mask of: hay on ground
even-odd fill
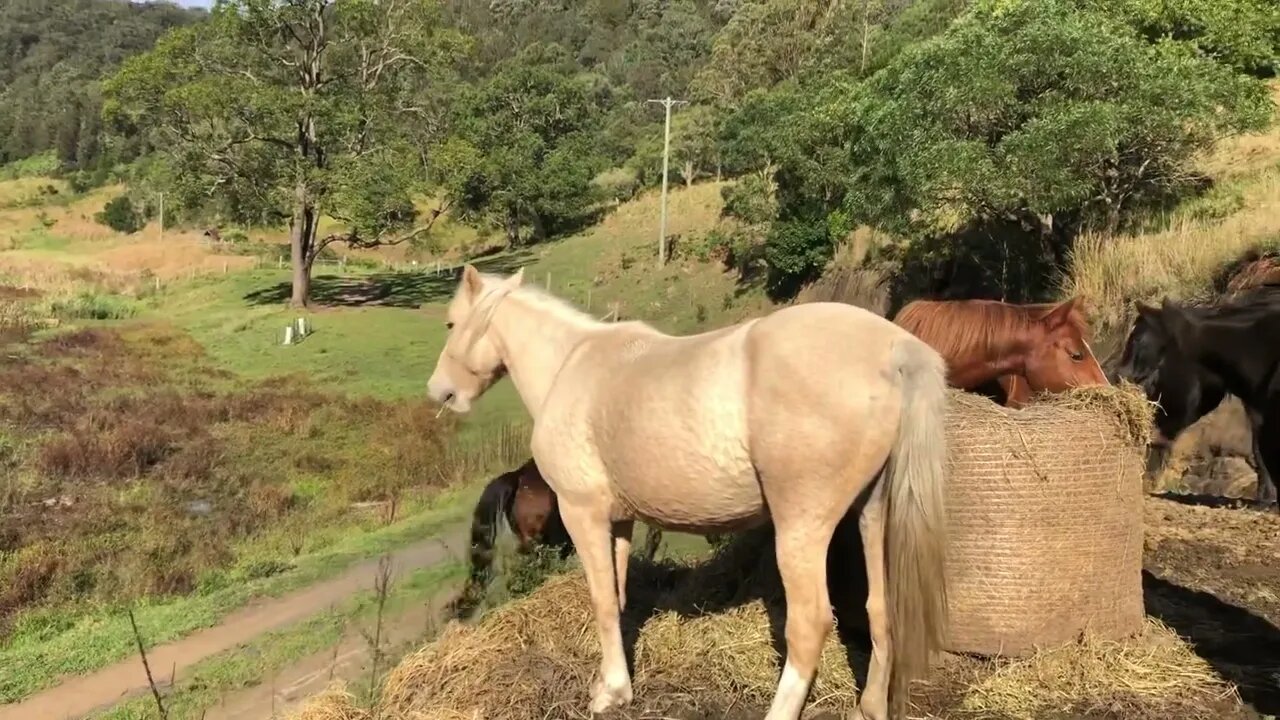
[[[990,674],[975,683],[965,695],[960,709],[985,717],[998,717],[1013,720],[1039,720],[1062,708],[1073,707],[1081,711],[1107,711],[1127,718],[1152,714],[1153,707],[1175,707],[1183,705],[1208,713],[1224,704],[1233,705],[1239,702],[1235,689],[1223,681],[1208,664],[1171,630],[1155,619],[1146,619],[1143,635],[1126,643],[1089,638],[1076,643],[1039,651],[1028,659],[992,665]],[[1181,708],[1168,717],[1185,717]]]
[[[296,713],[291,716],[292,720],[369,720],[370,714],[358,705],[354,696],[336,683],[323,692],[315,696]]]
[[[641,599],[624,627],[635,632],[634,703],[611,718],[758,718],[771,701],[781,664],[773,639],[782,625],[781,594],[770,587],[776,580],[767,533],[749,533],[711,561],[692,570],[637,564],[631,583]],[[588,718],[589,688],[600,658],[584,577],[577,572],[555,578],[529,596],[489,613],[473,625],[452,624],[438,640],[405,659],[387,677],[379,709],[384,720],[542,720],[546,718]],[[1062,717],[1146,719],[1238,720],[1246,717],[1232,689],[1176,635],[1155,621],[1147,621],[1140,636],[1120,643],[1088,637],[1022,658],[989,661],[951,655],[941,658],[928,682],[917,684],[911,718],[1038,720],[1059,712]],[[827,644],[806,716],[839,715],[853,710],[857,692],[849,662],[861,673],[867,661],[863,645],[843,646],[834,634]],[[350,696],[332,693],[317,699],[295,720],[365,720],[350,710]],[[708,610],[702,615],[687,603],[701,593]]]

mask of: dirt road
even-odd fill
[[[265,720],[286,717],[313,696],[325,690],[334,681],[367,683],[371,669],[371,650],[368,642],[356,630],[350,630],[337,646],[301,659],[259,685],[228,695],[214,707],[209,708],[203,720]],[[403,613],[387,618],[383,630],[389,658],[399,657],[401,651],[410,650],[426,636],[434,635],[452,593],[444,592],[433,598],[432,602],[415,605]],[[395,661],[385,659],[379,666],[379,677],[384,677]]]
[[[243,644],[264,633],[282,628],[324,611],[369,588],[378,566],[377,558],[353,566],[337,577],[281,597],[261,600],[229,615],[219,625],[199,631],[180,640],[149,649],[148,658],[158,684],[167,685],[175,672],[180,676],[187,668],[208,657]],[[60,684],[17,703],[0,707],[0,720],[69,720],[115,704],[128,697],[149,691],[141,663],[137,657],[130,657],[91,674],[69,678]],[[399,576],[455,558],[464,557],[468,533],[463,525],[445,530],[440,536],[414,544],[392,554],[393,572]]]

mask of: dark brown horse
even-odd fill
[[[573,545],[561,521],[556,496],[539,472],[531,458],[516,469],[502,474],[490,481],[483,491],[474,511],[471,529],[470,566],[468,582],[454,609],[457,616],[469,614],[480,600],[491,578],[495,544],[501,519],[505,518],[518,541],[519,552],[526,553],[539,545],[558,549],[562,559],[573,553]]]
[[[531,458],[518,468],[502,474],[490,481],[483,491],[474,511],[471,530],[470,567],[468,582],[454,606],[454,614],[459,617],[470,614],[482,598],[484,590],[492,579],[492,565],[500,518],[504,518],[517,539],[519,552],[528,553],[538,546],[551,547],[559,551],[561,558],[567,558],[574,550],[572,542],[562,522],[556,495],[540,474]],[[662,540],[661,528],[650,526],[640,556],[650,561],[654,559]],[[706,539],[713,544],[718,541],[719,535],[709,534]]]
[[[1018,305],[989,300],[934,301],[920,300],[908,304],[894,317],[894,322],[919,337],[940,353],[948,363],[950,385],[966,390],[978,390],[998,381],[1006,406],[1020,407],[1026,404],[1035,392],[1061,392],[1072,387],[1108,384],[1107,378],[1088,344],[1088,326],[1076,298],[1061,303]]]

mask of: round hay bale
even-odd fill
[[[949,543],[947,563],[950,619],[948,651],[986,655],[1020,656],[1040,648],[1072,642],[1085,633],[1104,639],[1117,639],[1141,632],[1143,621],[1142,568],[1143,460],[1152,414],[1150,405],[1135,387],[1083,389],[1048,397],[1016,412],[974,394],[953,392],[948,425],[950,472],[948,491]]]

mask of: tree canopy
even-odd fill
[[[328,243],[385,244],[420,239],[438,211],[499,232],[513,245],[566,234],[610,202],[662,181],[663,109],[647,100],[670,96],[686,101],[672,116],[672,181],[728,178],[725,213],[740,220],[729,241],[741,267],[764,267],[771,290],[785,296],[823,270],[835,246],[858,226],[871,226],[901,240],[887,252],[911,252],[927,260],[1015,249],[1051,269],[1064,270],[1075,235],[1090,227],[1111,231],[1204,187],[1192,159],[1223,137],[1265,125],[1274,112],[1263,83],[1280,69],[1280,6],[1271,0],[493,0],[220,0],[204,21],[160,5],[149,10],[105,3],[169,29],[152,49],[127,60],[104,86],[111,148],[133,148],[133,182],[163,184],[180,213],[293,228],[295,302],[305,301],[311,261]],[[81,113],[70,103],[0,112],[0,141],[19,137],[23,153],[53,147],[75,164],[84,157],[85,118],[60,124],[58,113]],[[112,40],[117,55],[93,60],[108,71],[125,56],[149,46],[156,32]],[[0,12],[35,23],[35,0],[0,0]],[[0,32],[0,48],[34,59],[21,34]],[[339,220],[341,231],[318,237],[320,215]],[[58,78],[60,61],[23,60]],[[107,0],[59,0],[58,7],[97,7]],[[425,196],[442,199],[444,205],[418,218]],[[41,142],[29,143],[35,126],[48,130]]]

